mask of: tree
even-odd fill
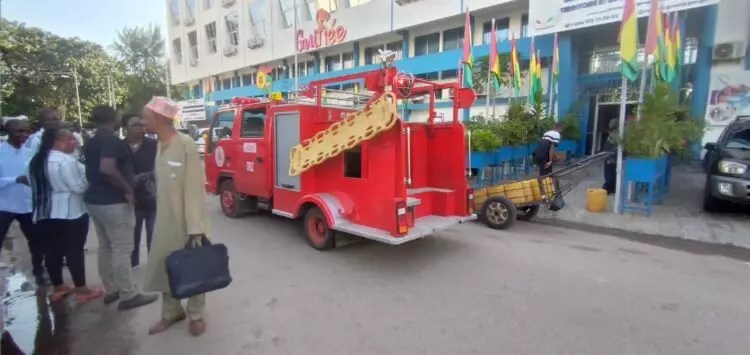
[[[166,75],[164,39],[158,26],[150,25],[146,27],[123,28],[119,32],[112,48],[124,66],[127,73],[126,81],[128,94],[125,104],[125,110],[138,111],[154,96],[166,96]],[[176,89],[172,88],[172,93],[177,93]]]
[[[474,90],[480,94],[484,93],[487,86],[489,70],[489,56],[477,57],[474,63],[472,72],[473,78]],[[510,73],[509,69],[510,53],[501,53],[497,56],[500,62],[501,74],[501,87],[509,87],[511,83],[509,73]]]
[[[21,23],[2,20],[0,28],[0,75],[3,75],[3,115],[27,114],[32,117],[40,108],[49,106],[59,110],[63,119],[78,118],[78,112],[75,85],[74,70],[78,75],[82,117],[85,121],[93,106],[109,103],[108,89],[112,87],[115,101],[122,101],[124,84],[124,74],[122,66],[99,45],[76,38],[63,38],[37,28],[29,27]],[[109,76],[111,86],[106,85]]]

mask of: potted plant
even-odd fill
[[[497,149],[501,146],[501,141],[493,128],[496,124],[487,120],[482,116],[474,116],[467,124],[467,128],[470,133],[471,144],[470,165],[473,168],[483,169],[485,167],[495,165],[499,162],[497,156]]]
[[[577,153],[578,143],[581,135],[580,128],[580,121],[578,113],[571,112],[563,117],[560,122],[563,126],[562,139],[558,148],[559,151],[564,151],[571,155]]]

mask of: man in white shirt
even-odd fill
[[[28,148],[35,153],[38,151],[42,136],[45,130],[46,129],[55,128],[59,127],[61,121],[60,120],[59,115],[57,111],[51,108],[44,108],[38,113],[37,117],[39,124],[41,128],[36,132],[30,136],[24,145]]]
[[[32,150],[23,146],[30,134],[30,127],[27,121],[19,120],[10,120],[5,124],[5,128],[8,133],[8,139],[0,144],[0,244],[1,246],[11,225],[14,220],[18,222],[24,235],[27,239],[32,258],[32,270],[39,284],[45,282],[43,265],[44,253],[39,234],[32,220],[32,205],[31,192],[26,175],[27,164],[34,154]]]

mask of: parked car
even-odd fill
[[[199,154],[205,154],[205,146],[207,138],[208,130],[208,128],[200,128],[198,131],[198,135],[196,139],[195,140],[197,146],[197,150]]]
[[[718,211],[725,203],[734,203],[746,205],[750,205],[750,171],[748,167],[750,163],[750,116],[740,116],[726,127],[716,142],[704,145],[707,152],[704,159],[704,166],[707,173],[703,207],[707,211]]]

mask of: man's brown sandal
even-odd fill
[[[150,327],[148,332],[150,336],[164,331],[173,325],[187,318],[184,314],[182,316],[175,318],[171,320],[162,319],[151,327]]]

